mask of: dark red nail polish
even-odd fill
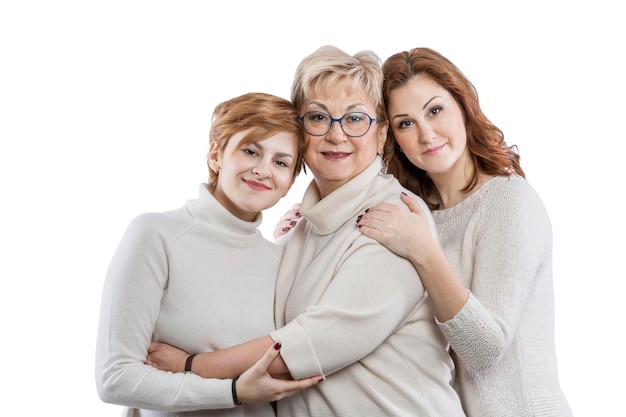
[[[280,350],[282,346],[280,342],[276,342],[273,347],[274,347],[275,350]]]
[[[358,216],[356,222],[357,220],[357,223],[362,219],[363,215],[360,215]]]
[[[300,212],[296,212],[295,215],[296,217],[300,217],[301,215],[301,213]]]
[[[368,207],[365,211],[365,213],[368,213],[369,212],[369,208]]]
[[[287,228],[282,228],[282,231],[285,232],[289,229]]]
[[[292,226],[296,224],[296,221],[292,221],[291,220],[290,225],[292,225]]]

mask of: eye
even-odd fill
[[[307,119],[307,120],[314,123],[324,123],[330,120],[330,116],[322,112],[309,112],[305,115]]]
[[[405,129],[409,127],[409,126],[413,124],[410,120],[401,120],[398,125],[398,129]]]
[[[345,115],[343,118],[343,122],[346,123],[356,124],[360,123],[364,121],[365,117],[363,113],[352,113]]]
[[[242,151],[247,155],[254,156],[258,156],[258,154],[255,150],[248,148],[242,148]]]
[[[276,160],[275,163],[281,167],[287,168],[289,167],[288,163],[287,163],[284,161],[280,160]]]
[[[435,117],[433,116],[437,116],[442,110],[442,107],[438,106],[436,106],[429,110],[429,115]]]

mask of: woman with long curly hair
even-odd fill
[[[454,64],[437,52],[427,48],[417,48],[396,54],[385,60],[383,90],[390,126],[384,154],[387,172],[393,174],[404,186],[422,198],[431,210],[439,236],[439,242],[429,233],[427,215],[414,198],[403,195],[402,200],[410,209],[386,203],[369,208],[357,222],[362,233],[377,240],[399,255],[412,261],[434,306],[436,322],[449,343],[456,366],[455,385],[468,417],[571,416],[571,411],[559,384],[554,341],[554,310],[551,221],[539,195],[525,178],[517,148],[506,144],[503,133],[482,112],[475,87]]]

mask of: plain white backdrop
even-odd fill
[[[622,414],[623,363],[624,215],[622,211],[625,95],[624,28],[616,3],[608,1],[446,2],[394,1],[360,2],[320,1],[315,2],[103,1],[58,1],[0,2],[0,174],[3,198],[0,226],[3,286],[0,296],[0,321],[2,332],[3,409],[22,415],[118,416],[123,408],[102,403],[96,395],[93,363],[100,296],[106,268],[126,226],[139,212],[171,210],[196,197],[197,185],[208,177],[205,160],[211,112],[217,103],[248,91],[262,91],[289,98],[292,77],[299,60],[324,44],[333,44],[350,53],[372,48],[383,60],[395,52],[423,45],[437,50],[457,64],[475,84],[487,116],[504,131],[508,144],[518,144],[527,177],[541,195],[552,217],[555,249],[556,337],[561,383],[576,417]],[[269,238],[277,218],[300,197],[310,178],[302,177],[277,207],[264,213],[263,231]]]

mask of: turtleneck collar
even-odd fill
[[[368,207],[369,199],[372,194],[372,188],[382,187],[394,178],[380,175],[383,167],[382,159],[378,156],[365,170],[348,182],[322,199],[320,197],[314,179],[309,185],[304,195],[301,206],[301,213],[311,224],[315,233],[322,235],[333,233],[343,224],[364,211]],[[374,181],[375,177],[380,177],[383,181]]]
[[[188,209],[192,216],[200,221],[221,227],[234,233],[249,234],[254,234],[262,221],[262,213],[258,214],[254,221],[250,222],[242,220],[234,215],[220,204],[209,191],[207,184],[203,183],[199,185],[199,192],[198,199],[188,201],[185,206]]]

